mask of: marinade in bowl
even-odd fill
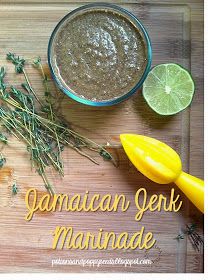
[[[151,63],[151,45],[146,31],[137,18],[125,10],[110,4],[92,4],[84,6],[73,11],[63,18],[58,24],[54,30],[50,39],[48,51],[49,64],[54,78],[58,85],[67,95],[80,102],[85,104],[99,106],[115,104],[127,98],[135,92],[142,84],[149,70]]]

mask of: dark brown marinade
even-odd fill
[[[77,95],[88,100],[99,101],[105,101],[117,98],[129,92],[138,82],[142,76],[147,63],[146,44],[139,30],[129,19],[118,13],[108,10],[91,10],[78,15],[68,20],[59,30],[56,36],[55,43],[54,54],[57,71],[67,87]]]

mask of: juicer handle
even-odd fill
[[[182,171],[180,175],[175,182],[175,183],[189,199],[203,214],[204,212],[204,181],[198,178],[188,174]]]

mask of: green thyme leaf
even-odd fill
[[[6,162],[6,158],[2,156],[4,155],[0,154],[0,168],[2,168]]]
[[[16,181],[12,186],[12,194],[15,195],[19,192],[19,189],[16,183]]]
[[[39,66],[41,62],[41,57],[39,56],[33,60],[33,66],[38,67],[39,67]]]
[[[106,151],[107,150],[101,149],[99,154],[106,160],[112,160],[112,158],[111,154]]]
[[[6,136],[0,132],[0,141],[4,143],[5,144],[7,144],[8,140]]]

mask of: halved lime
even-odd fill
[[[177,113],[183,110],[190,105],[192,100],[195,88],[193,80],[189,72],[178,64],[171,63],[167,64],[161,64],[154,67],[149,73],[143,85],[143,95],[149,106],[156,112],[161,115],[172,115]]]

